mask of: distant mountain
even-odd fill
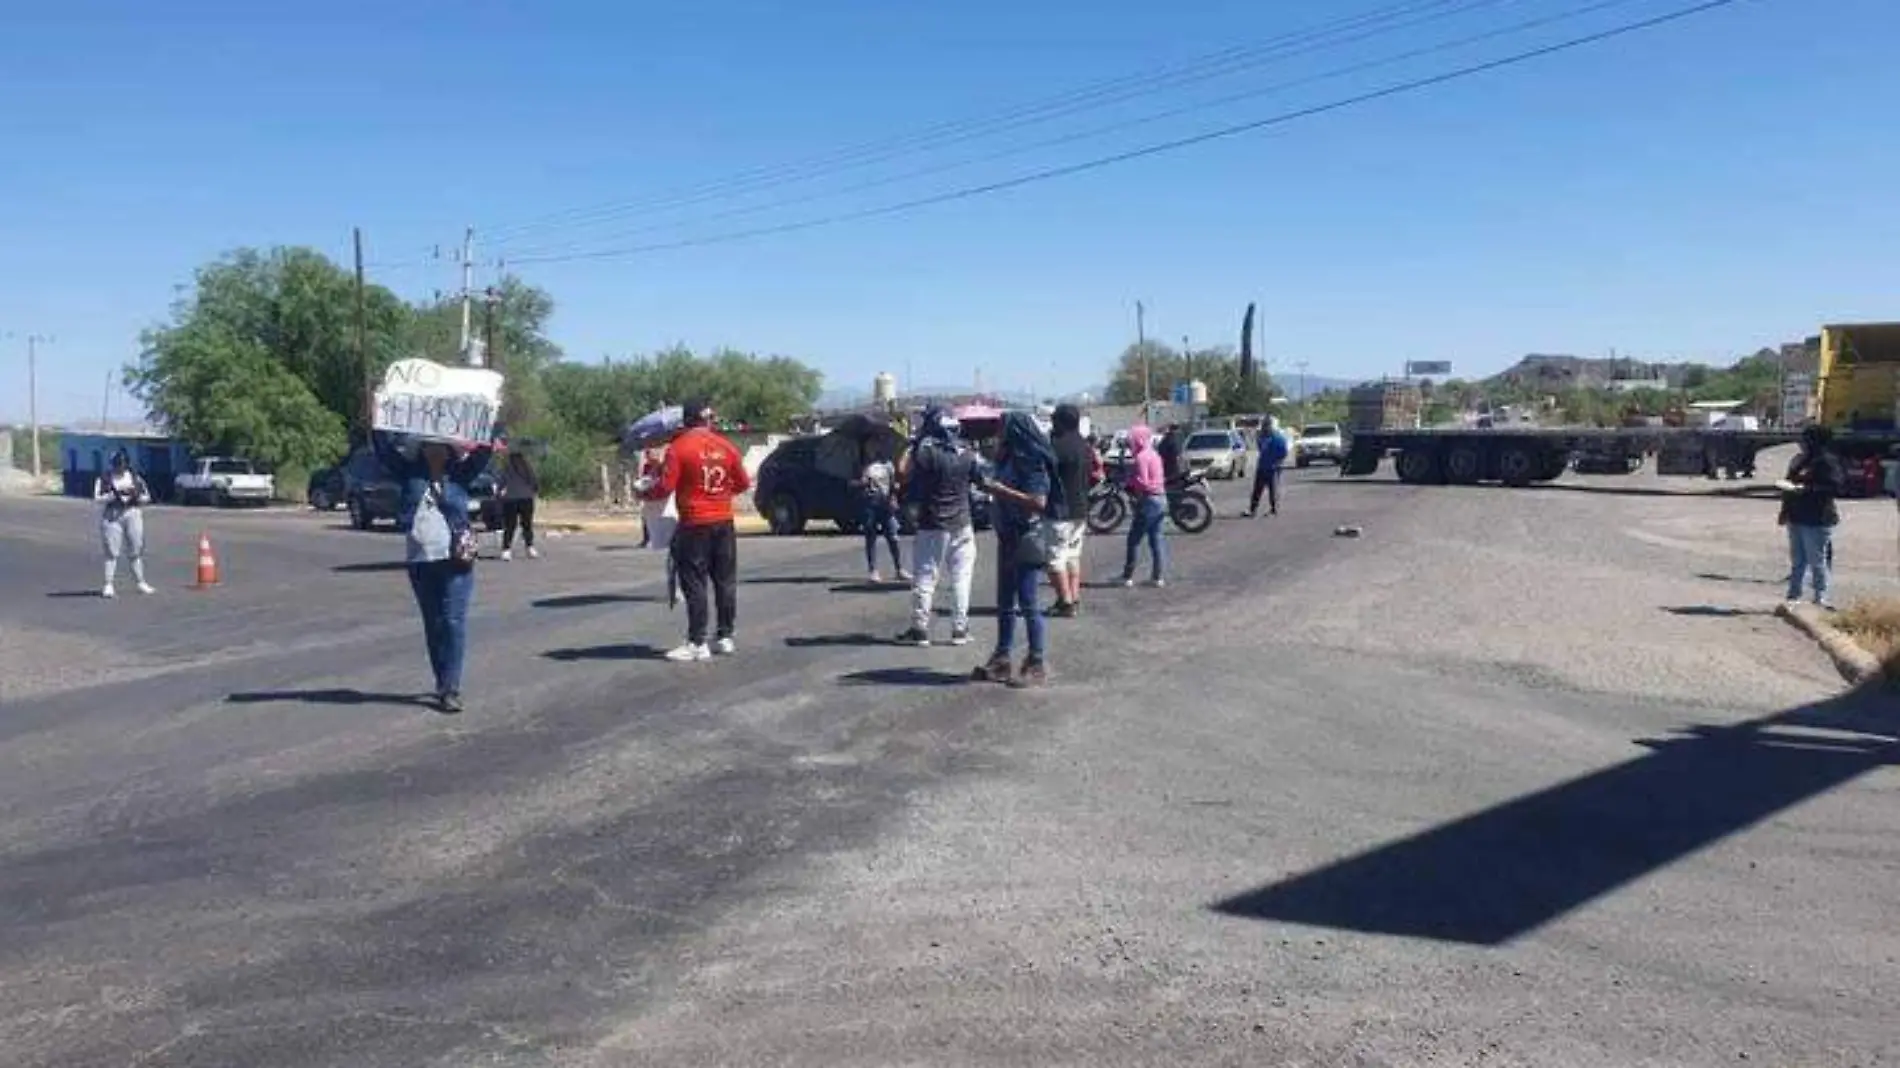
[[[1360,380],[1329,377],[1309,374],[1302,377],[1298,372],[1280,372],[1271,376],[1276,393],[1290,400],[1297,401],[1331,391],[1345,391],[1358,384]]]

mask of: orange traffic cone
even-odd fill
[[[208,590],[220,584],[219,566],[208,533],[201,532],[198,550],[197,579],[193,589],[201,591]]]

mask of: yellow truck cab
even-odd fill
[[[1818,421],[1836,430],[1892,430],[1900,426],[1900,412],[1895,409],[1900,400],[1900,322],[1831,325],[1822,327],[1815,389]]]

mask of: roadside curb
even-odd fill
[[[1883,679],[1884,670],[1880,661],[1846,634],[1829,623],[1824,612],[1808,604],[1782,604],[1775,613],[1814,639],[1831,658],[1843,677],[1856,686]]]

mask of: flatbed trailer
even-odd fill
[[[1497,482],[1518,487],[1560,478],[1580,452],[1601,456],[1653,457],[1658,475],[1717,477],[1719,472],[1752,474],[1759,451],[1799,441],[1799,430],[1749,430],[1716,428],[1638,427],[1580,428],[1408,429],[1352,431],[1339,471],[1345,476],[1371,476],[1389,456],[1400,481],[1419,485]],[[1833,447],[1846,463],[1862,462],[1869,457],[1884,457],[1900,440],[1900,431],[1857,431],[1836,433]]]

